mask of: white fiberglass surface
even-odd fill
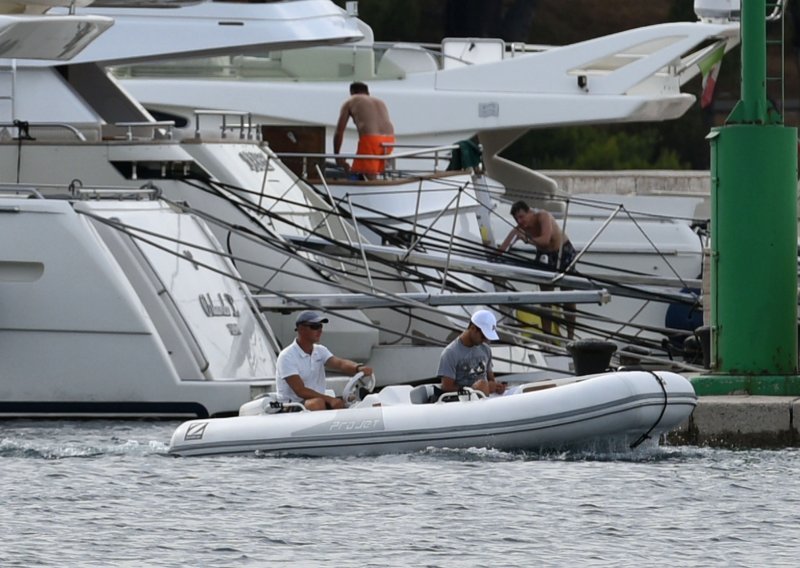
[[[178,213],[154,203],[145,205],[146,212],[115,211],[113,215],[124,223],[169,238],[141,234],[148,242],[138,241],[139,247],[174,302],[209,363],[209,374],[216,379],[240,379],[264,377],[274,377],[274,352],[263,326],[249,306],[248,299],[241,285],[231,275],[237,274],[227,260],[216,253],[204,249],[214,248],[216,243],[192,215]]]

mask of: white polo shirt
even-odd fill
[[[277,371],[276,390],[280,401],[304,402],[302,398],[298,396],[285,380],[292,375],[299,375],[307,387],[324,394],[326,389],[325,363],[334,355],[324,346],[316,343],[310,356],[295,341],[280,352],[277,361]]]

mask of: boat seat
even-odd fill
[[[425,404],[433,402],[436,386],[431,384],[425,384],[413,388],[409,394],[410,402],[413,404]]]

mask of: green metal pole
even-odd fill
[[[741,94],[742,117],[737,122],[765,124],[767,115],[766,92],[766,0],[743,0],[741,10],[742,55]]]
[[[711,131],[712,216],[711,313],[712,375],[694,378],[695,389],[699,395],[742,393],[769,395],[800,395],[797,355],[797,129],[783,126],[782,119],[768,106],[766,94],[766,21],[764,0],[742,0],[742,97],[723,127]]]

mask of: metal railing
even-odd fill
[[[77,140],[84,142],[86,141],[86,137],[79,129],[72,125],[66,123],[48,122],[26,122],[16,121],[10,122],[0,123],[0,128],[16,128],[18,132],[18,137],[23,130],[27,135],[28,130],[32,128],[54,128],[66,130],[74,134]]]
[[[315,153],[293,152],[277,152],[276,155],[281,159],[290,158],[301,159],[303,166],[303,176],[307,175],[309,160],[361,159],[386,161],[391,163],[398,159],[428,160],[433,162],[433,170],[425,173],[432,173],[438,170],[439,163],[443,159],[442,154],[458,148],[458,144],[452,144],[433,147],[421,145],[406,145],[391,143],[382,143],[382,147],[394,149],[399,148],[409,148],[407,152],[396,152],[380,155],[349,153]],[[391,168],[386,173],[390,176],[397,171]]]
[[[220,132],[221,138],[226,139],[228,131],[239,131],[239,139],[244,139],[251,140],[259,138],[259,125],[253,124],[251,112],[206,109],[194,110],[195,120],[195,139],[201,139],[201,117],[217,116],[221,119]],[[229,117],[238,117],[240,124],[228,124]]]
[[[167,121],[148,121],[126,122],[117,122],[112,124],[112,126],[118,127],[126,129],[126,140],[130,141],[134,139],[134,128],[159,128],[166,127],[166,137],[169,141],[173,139],[173,130],[175,126],[175,121],[169,120]]]

